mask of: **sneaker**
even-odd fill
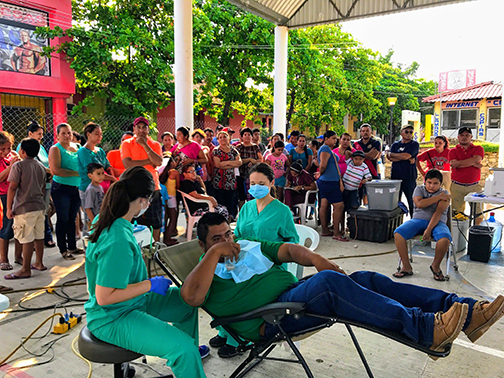
[[[448,311],[444,313],[441,311],[435,314],[433,338],[433,343],[430,349],[434,351],[442,351],[446,345],[454,341],[461,331],[468,313],[468,305],[457,302],[456,301]],[[432,359],[437,360],[438,357],[430,356]]]
[[[236,347],[230,346],[232,345],[225,344],[225,345],[221,347],[218,349],[218,353],[219,357],[224,358],[230,358],[238,355],[239,353]]]
[[[210,350],[208,346],[204,345],[200,345],[199,347],[199,351],[201,358],[202,359],[203,359],[209,356],[210,352]]]
[[[471,321],[464,332],[472,343],[474,342],[482,336],[488,329],[504,315],[504,295],[500,295],[491,303],[484,301],[479,301],[474,304]]]
[[[219,348],[225,345],[226,345],[227,338],[222,337],[218,335],[216,335],[209,340],[209,344],[210,346],[215,348]]]

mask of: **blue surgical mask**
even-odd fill
[[[262,185],[251,185],[249,191],[250,195],[257,199],[261,199],[265,197],[270,193],[270,189],[268,186]]]

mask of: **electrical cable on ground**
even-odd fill
[[[75,354],[80,358],[85,361],[88,365],[88,373],[87,378],[90,378],[92,375],[92,365],[90,361],[85,358],[76,350],[75,345],[79,337],[79,335],[77,335],[73,340],[71,344],[71,348],[74,353]]]

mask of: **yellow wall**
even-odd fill
[[[486,98],[479,102],[480,103],[477,121],[477,137],[474,139],[483,139],[483,141],[486,137],[487,114],[487,100]]]

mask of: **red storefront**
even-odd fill
[[[43,46],[52,45],[58,45],[62,42],[58,39],[50,41],[42,38],[34,32],[37,26],[61,27],[65,29],[71,26],[72,19],[71,10],[71,0],[0,0],[0,128],[15,135],[17,141],[26,135],[26,126],[31,120],[36,120],[45,127],[48,134],[52,134],[53,128],[58,124],[67,120],[67,100],[75,91],[75,76],[63,54],[54,53],[49,57],[45,57],[40,54]]]

